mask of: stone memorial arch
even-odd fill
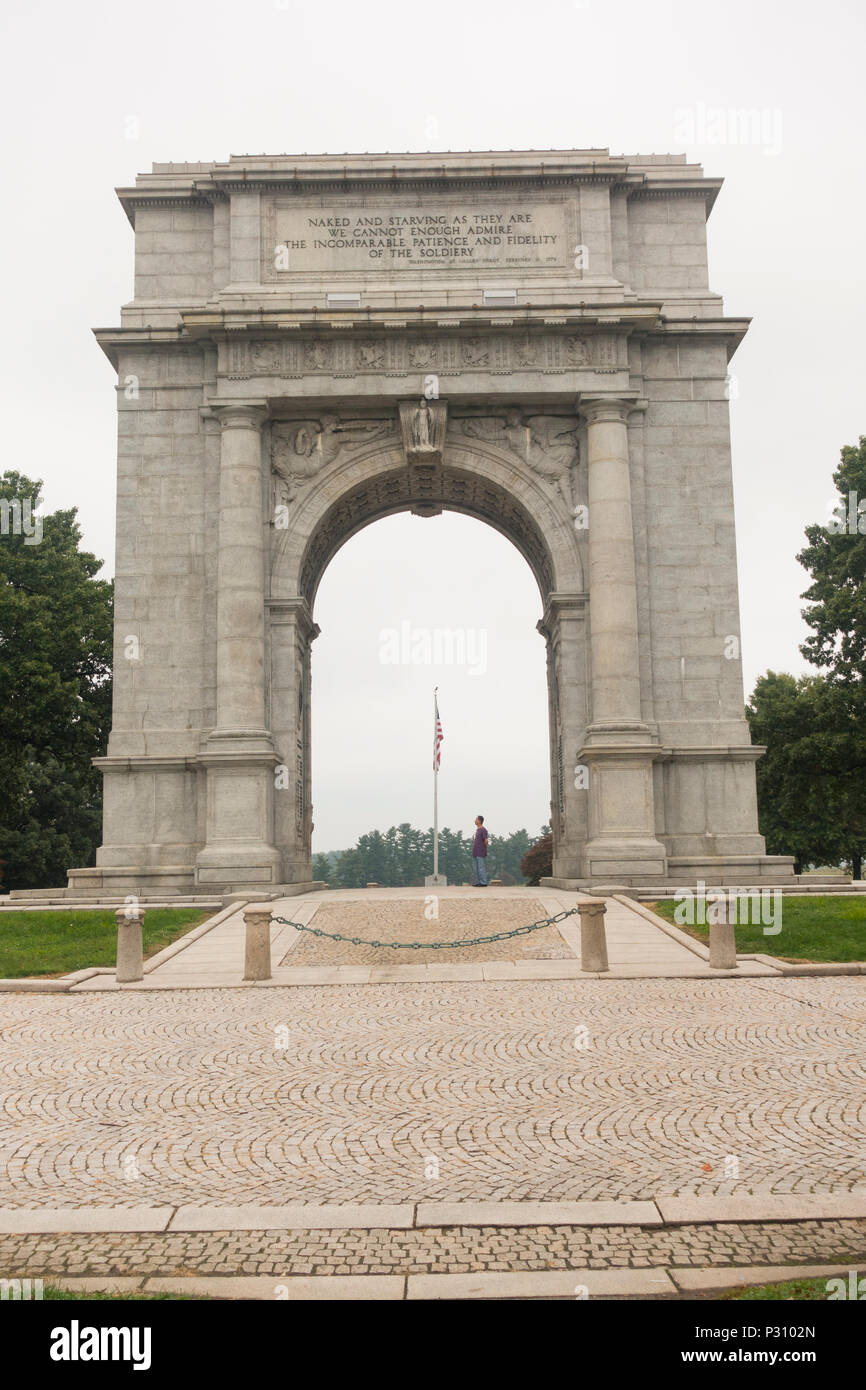
[[[398,510],[429,517],[449,508],[482,519],[508,537],[527,560],[539,586],[539,631],[547,646],[554,882],[565,884],[745,883],[788,877],[792,860],[768,857],[757,827],[753,747],[744,721],[726,383],[729,360],[748,324],[727,317],[707,282],[705,221],[720,186],[680,156],[617,158],[596,150],[449,155],[232,157],[227,163],[159,165],[118,194],[136,233],[136,290],[117,327],[96,332],[118,375],[117,593],[113,730],[104,759],[104,839],[95,868],[70,870],[71,891],[182,893],[311,884],[310,659],[317,587],[332,556],[355,531]]]

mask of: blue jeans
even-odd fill
[[[475,877],[475,881],[477,885],[487,885],[488,881],[487,877],[486,862],[486,856],[473,856],[473,866]]]

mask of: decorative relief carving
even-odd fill
[[[357,371],[370,371],[382,369],[385,365],[386,347],[383,339],[365,341],[355,345],[355,367]]]
[[[617,334],[609,333],[566,333],[525,331],[513,334],[500,331],[466,336],[450,333],[439,335],[386,334],[380,337],[330,339],[326,337],[277,337],[261,339],[232,339],[220,349],[220,373],[231,379],[245,380],[251,377],[301,377],[306,374],[350,376],[372,373],[396,376],[433,370],[446,375],[465,371],[497,373],[519,371],[557,372],[578,371],[609,373],[621,369]]]
[[[479,337],[472,337],[462,341],[462,360],[465,365],[476,367],[486,367],[490,365],[490,346],[489,341]]]
[[[421,340],[414,342],[410,342],[407,349],[409,365],[417,369],[425,370],[438,365],[439,352],[437,342],[428,340]]]
[[[317,372],[329,370],[332,366],[333,352],[333,345],[322,340],[315,339],[304,344],[304,358],[305,366],[311,371]]]
[[[322,414],[318,418],[277,422],[273,425],[271,440],[271,458],[274,481],[275,507],[281,504],[286,506],[293,502],[301,489],[325,468],[339,459],[344,452],[371,443],[392,433],[394,427],[392,419],[343,419],[335,414]]]
[[[577,367],[586,366],[589,361],[589,356],[587,340],[583,337],[576,336],[566,339],[566,354],[570,365]]]
[[[467,436],[488,441],[508,450],[528,466],[558,494],[571,514],[577,502],[576,474],[579,463],[578,427],[575,417],[535,414],[529,414],[515,407],[496,413],[452,418],[452,429]]]
[[[527,368],[538,367],[543,359],[543,344],[537,336],[528,335],[524,338],[514,341],[512,345],[514,365]]]
[[[402,402],[398,410],[404,451],[407,462],[441,463],[447,424],[447,404],[441,400],[429,400],[423,396],[417,403]]]
[[[254,341],[249,344],[249,361],[253,372],[269,375],[279,371],[282,365],[282,356],[279,343],[268,341]]]

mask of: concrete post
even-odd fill
[[[143,921],[146,909],[128,905],[115,910],[117,926],[116,978],[118,984],[140,981],[143,979]]]
[[[737,962],[735,936],[735,927],[733,923],[722,923],[710,922],[709,966],[714,969],[737,969]]]
[[[605,972],[609,970],[604,919],[606,904],[601,900],[597,899],[579,902],[578,906],[580,925],[581,957],[581,969],[585,971],[598,972]]]
[[[267,905],[248,906],[244,911],[245,933],[245,964],[243,980],[248,981],[266,980],[271,978],[270,947],[271,906]]]

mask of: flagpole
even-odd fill
[[[437,704],[437,696],[438,686],[434,690],[434,738],[433,742],[434,800],[433,843],[433,877],[438,879],[438,770],[437,715],[438,711]]]

